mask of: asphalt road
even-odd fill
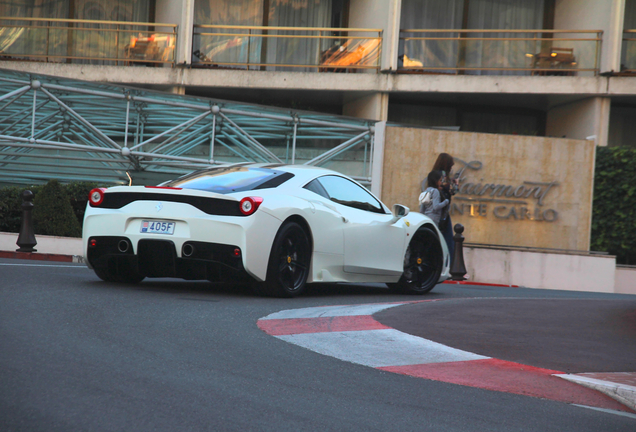
[[[467,351],[499,359],[570,373],[601,372],[636,372],[636,297],[630,300],[626,298],[602,299],[568,298],[475,300],[471,299],[454,299],[447,301],[413,304],[394,309],[388,309],[375,315],[375,319],[392,328]]]
[[[82,265],[0,260],[0,431],[164,431],[259,430],[408,431],[635,431],[636,418],[540,399],[420,379],[382,371],[323,356],[269,336],[255,326],[258,319],[280,310],[317,306],[403,301],[410,297],[393,295],[380,286],[328,285],[301,298],[288,300],[254,297],[249,291],[205,283],[154,279],[133,287],[104,283]],[[619,296],[487,287],[438,286],[427,298],[456,299],[467,297],[498,298],[558,298],[615,299]]]

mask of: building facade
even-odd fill
[[[593,140],[599,146],[633,146],[636,105],[636,23],[636,0],[188,0],[38,0],[1,4],[0,68],[163,90],[178,93],[307,110],[417,126],[440,127],[462,131]]]

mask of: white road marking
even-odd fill
[[[601,408],[583,405],[575,404],[571,404],[574,406],[580,407],[603,412],[616,415],[623,416],[631,418],[636,419],[636,414],[629,413],[615,410]]]
[[[333,306],[313,307],[300,309],[286,310],[271,314],[261,319],[263,320],[278,319],[300,319],[313,318],[330,317],[349,316],[372,315],[375,313],[388,308],[404,305],[406,303],[398,303],[394,304],[376,304],[354,305]]]
[[[303,347],[315,352],[358,364],[373,367],[414,365],[419,364],[477,360],[490,358],[443,345],[429,340],[407,334],[394,329],[386,329],[382,330],[348,331],[300,334],[277,336],[278,338]]]

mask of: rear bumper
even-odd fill
[[[171,255],[173,262],[179,262],[183,258],[190,267],[195,265],[194,259],[210,262],[219,268],[236,268],[231,263],[206,256],[193,255],[189,257],[183,255],[184,244],[197,242],[220,246],[237,247],[241,250],[242,269],[255,279],[262,280],[266,279],[267,265],[272,243],[281,221],[265,212],[259,211],[248,217],[220,216],[210,216],[184,203],[162,202],[163,207],[158,217],[154,206],[148,209],[147,204],[135,202],[128,205],[122,209],[104,209],[89,207],[86,213],[83,226],[83,247],[88,266],[92,268],[94,260],[89,259],[90,254],[88,240],[95,237],[127,238],[132,246],[132,251],[127,253],[137,254],[138,244],[146,240],[164,240],[173,243],[176,256]],[[169,235],[157,234],[142,233],[142,224],[143,220],[175,222],[174,233]],[[111,247],[110,253],[116,256],[115,260],[121,260],[116,245]],[[182,264],[175,264],[176,270],[170,274],[185,274],[180,269]],[[200,275],[200,271],[197,279],[209,279]],[[157,270],[151,274],[161,274]]]
[[[136,253],[134,252],[131,239],[123,236],[93,236],[88,238],[87,259],[90,267],[112,274],[118,274],[122,272],[134,271],[145,277],[171,277],[192,280],[229,281],[247,275],[242,262],[242,250],[237,246],[223,244],[193,241],[186,241],[181,245],[179,255],[173,241],[164,239],[143,239],[138,241]]]

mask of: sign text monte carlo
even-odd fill
[[[484,181],[483,179],[475,180],[476,174],[481,173],[484,164],[480,161],[466,162],[455,157],[456,162],[461,166],[456,175],[459,180],[460,187],[452,202],[451,215],[465,215],[473,217],[504,219],[521,221],[523,220],[539,222],[555,222],[558,218],[558,212],[549,206],[553,192],[560,184],[556,181],[543,182],[527,180],[522,180],[515,184],[506,184]]]

